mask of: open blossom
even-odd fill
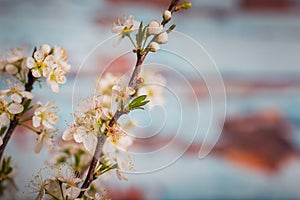
[[[23,105],[22,104],[22,100],[23,98],[32,99],[33,97],[33,96],[30,92],[26,91],[25,92],[23,88],[20,84],[16,83],[13,83],[9,82],[10,88],[11,89],[5,90],[1,90],[0,92],[0,96],[2,96],[2,104],[6,103],[4,104],[7,106],[7,111],[11,114],[17,114],[21,113],[24,109]],[[7,98],[9,98],[12,100],[11,102],[5,103]]]
[[[7,56],[0,56],[0,73],[3,72],[14,76],[20,80],[24,80],[28,71],[28,69],[25,64],[25,49],[23,48],[14,48],[16,49],[11,49]]]
[[[79,107],[74,115],[76,121],[64,131],[62,138],[66,141],[74,139],[78,143],[83,143],[83,146],[92,154],[95,149],[97,141],[97,136],[104,132],[106,125],[106,121],[112,118],[112,114],[109,109],[102,106],[102,97],[91,97],[93,98],[88,98],[82,101]]]
[[[36,153],[39,153],[44,145],[46,147],[48,148],[51,148],[53,145],[53,134],[55,131],[51,129],[43,129],[38,136],[34,149],[35,154]]]
[[[119,19],[115,22],[114,23],[114,27],[113,25],[112,31],[113,33],[117,33],[119,34],[117,38],[115,40],[113,45],[116,46],[117,46],[126,35],[127,34],[131,33],[133,30],[137,30],[139,28],[140,24],[140,22],[136,21],[132,15],[131,14],[128,18],[124,17],[123,19],[117,18]]]
[[[57,107],[52,103],[47,103],[44,105],[43,105],[40,103],[38,103],[38,107],[35,109],[33,119],[32,117],[33,127],[37,127],[36,128],[42,125],[42,126],[47,129],[51,129],[55,128],[52,126],[57,123],[58,119],[58,118],[56,115],[58,111]]]
[[[97,89],[96,89],[99,95],[104,95],[102,94],[110,95],[111,93],[112,87],[117,83],[120,78],[121,77],[114,74],[107,72],[109,73],[106,73],[98,79],[97,84]]]

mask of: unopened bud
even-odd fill
[[[153,21],[149,23],[148,28],[148,33],[151,35],[156,35],[162,32],[163,31],[163,27],[158,20],[153,20]]]
[[[183,2],[183,3],[179,5],[179,7],[184,9],[188,9],[192,6],[191,2]]]
[[[165,31],[161,33],[155,38],[155,42],[157,42],[159,44],[163,44],[167,43],[168,39],[168,35],[166,31]]]
[[[163,17],[164,21],[168,21],[172,18],[172,14],[169,10],[165,10],[163,13]]]
[[[156,42],[151,42],[149,45],[149,49],[151,52],[155,52],[159,50],[160,49],[160,45]]]

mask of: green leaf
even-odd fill
[[[5,132],[7,128],[6,126],[3,126],[0,131],[0,136],[2,136]]]
[[[24,108],[23,113],[25,113],[33,107],[31,106],[30,105],[32,100],[31,99],[27,99],[24,104]]]
[[[169,34],[169,33],[175,29],[176,25],[174,24],[172,24],[166,32]]]
[[[142,109],[142,110],[145,109],[141,106],[143,106],[150,102],[151,101],[147,100],[145,102],[145,100],[147,97],[147,95],[142,95],[136,98],[131,102],[130,103],[128,106],[129,110]]]
[[[138,31],[138,33],[136,35],[137,47],[140,48],[141,48],[143,40],[144,33],[143,26],[143,20],[140,24]]]

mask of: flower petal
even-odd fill
[[[22,112],[24,108],[23,105],[22,105],[18,103],[12,103],[8,108],[9,113],[13,114],[17,114]]]
[[[41,118],[36,116],[33,116],[32,120],[33,124],[33,127],[37,128],[38,127],[41,125]]]
[[[19,94],[15,94],[15,93],[11,95],[11,99],[15,102],[17,103],[21,103],[22,102],[22,98]]]

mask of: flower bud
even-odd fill
[[[151,42],[149,45],[149,49],[151,52],[155,52],[159,50],[160,49],[160,45],[156,42]]]
[[[179,7],[184,9],[188,9],[192,6],[191,2],[183,2],[183,3],[179,5]]]
[[[172,18],[172,14],[169,10],[165,10],[163,13],[163,17],[164,21],[168,21]]]
[[[161,33],[155,38],[155,42],[157,42],[159,44],[163,44],[167,43],[168,37],[168,35],[166,31],[165,31]]]
[[[158,20],[153,20],[153,21],[149,23],[148,28],[148,33],[151,35],[156,35],[162,32],[163,31],[163,27]]]

